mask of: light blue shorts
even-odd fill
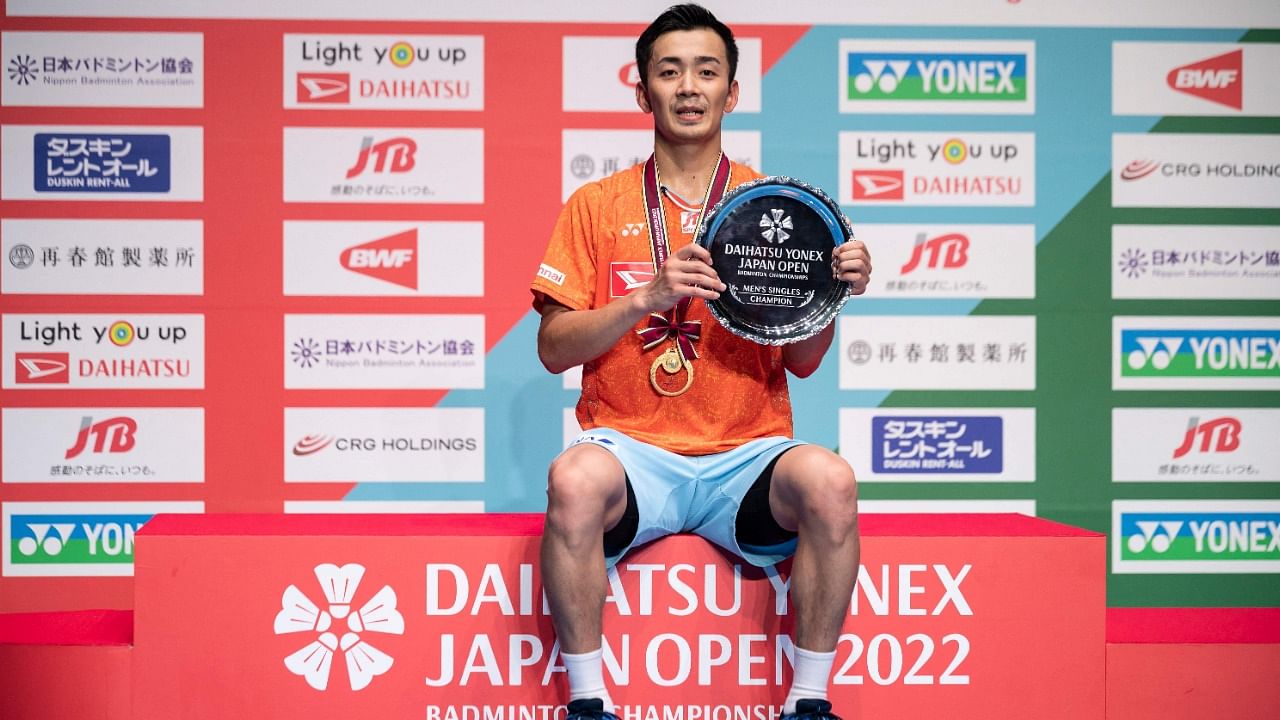
[[[770,437],[754,440],[729,451],[705,456],[683,456],[637,440],[612,429],[598,428],[582,432],[571,444],[591,443],[611,452],[622,465],[635,493],[638,513],[637,532],[630,545],[606,560],[607,567],[613,567],[629,550],[664,536],[684,532],[697,534],[759,567],[772,565],[795,553],[795,540],[768,547],[741,547],[736,538],[736,518],[743,498],[770,462],[784,451],[806,443],[783,437]]]

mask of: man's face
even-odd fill
[[[641,76],[645,79],[637,88],[637,102],[644,112],[653,114],[657,134],[668,142],[676,144],[711,142],[718,136],[723,115],[734,110],[738,97],[737,81],[730,81],[726,47],[720,37],[710,29],[668,32],[658,37],[653,46],[649,66]]]

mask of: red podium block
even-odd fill
[[[104,720],[122,720],[130,717],[132,613],[118,610],[84,610],[80,611],[0,614],[0,665],[4,678],[0,685],[0,718],[7,720],[48,720],[52,718],[92,718]]]
[[[157,516],[137,535],[134,713],[139,720],[186,718],[425,718],[429,720],[553,720],[565,694],[564,673],[541,592],[537,561],[541,515],[478,516]],[[1105,541],[1101,535],[1018,515],[882,515],[862,518],[863,564],[833,671],[832,700],[845,719],[1033,717],[1042,720],[1104,717]],[[790,677],[792,609],[786,589],[787,564],[763,571],[744,565],[697,537],[676,536],[652,544],[626,557],[612,577],[604,627],[606,679],[623,720],[768,720],[775,717]]]

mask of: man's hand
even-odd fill
[[[850,295],[860,295],[866,292],[872,267],[869,253],[864,243],[859,240],[851,240],[835,248],[833,253],[832,268],[833,275],[836,279],[850,283]]]
[[[704,299],[717,299],[726,288],[711,265],[711,257],[706,249],[696,244],[689,244],[671,255],[652,281],[633,294],[634,301],[647,313],[656,312],[661,313],[675,306],[678,301],[685,297],[700,297]]]

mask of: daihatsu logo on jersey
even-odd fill
[[[1243,50],[1237,50],[1169,70],[1166,80],[1171,89],[1239,110],[1243,108]]]
[[[345,269],[414,290],[418,289],[418,241],[416,228],[407,231],[348,248],[341,253],[340,262]]]
[[[612,262],[611,267],[611,298],[623,297],[652,281],[655,275],[652,263],[648,262]]]

